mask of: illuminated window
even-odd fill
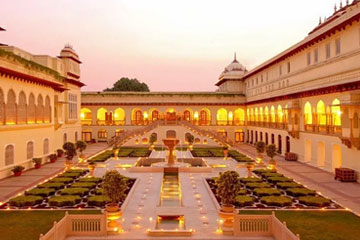
[[[258,122],[259,121],[258,114],[258,108],[255,108],[255,121]]]
[[[86,108],[82,108],[81,111],[80,115],[82,123],[85,124],[91,124],[92,118],[92,113],[90,109]],[[98,113],[99,115],[99,110]],[[101,113],[100,114],[101,116]]]
[[[7,101],[5,109],[6,123],[7,125],[11,125],[16,124],[16,98],[15,94],[13,90],[9,90],[7,97]]]
[[[312,123],[312,108],[310,103],[308,102],[307,101],[304,107],[305,125],[306,124],[307,124],[311,125]]]
[[[265,122],[269,122],[269,110],[267,106],[266,105],[264,112]]]
[[[236,125],[243,125],[245,120],[245,113],[243,109],[238,108],[238,110],[237,108],[234,112],[234,120]]]
[[[36,110],[35,99],[34,95],[32,92],[29,96],[29,102],[27,110],[27,122],[30,124],[35,123]]]
[[[320,100],[317,105],[317,112],[318,124],[321,125],[326,125],[326,115],[325,106],[324,102]]]
[[[278,122],[281,123],[283,122],[283,111],[281,105],[279,105],[277,110],[278,118]]]
[[[262,106],[261,108],[260,106],[259,113],[259,121],[262,122],[264,121],[263,110]]]
[[[115,124],[120,125],[126,124],[125,123],[125,111],[121,108],[117,108],[116,110],[115,108],[114,115]]]
[[[276,122],[275,107],[273,106],[271,106],[271,111],[270,109],[271,113],[271,122],[274,123]]]
[[[107,110],[105,108],[101,108],[97,110],[97,120],[100,121],[105,121],[106,119]]]
[[[227,123],[228,117],[227,110],[223,108],[222,108],[218,110],[217,113],[217,121],[219,125],[226,125]]]
[[[17,109],[17,123],[20,124],[25,124],[27,120],[27,108],[26,103],[27,105],[25,93],[22,90],[21,93],[19,95],[19,99]]]
[[[333,122],[331,123],[335,126],[341,126],[341,114],[340,101],[337,99],[335,99],[332,103],[331,109],[332,117]]]

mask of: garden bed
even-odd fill
[[[149,157],[152,151],[147,148],[135,147],[121,147],[119,148],[118,157]]]
[[[28,208],[37,209],[100,209],[105,207],[105,204],[109,202],[109,198],[103,195],[102,182],[102,178],[83,176],[88,173],[88,170],[77,169],[79,170],[70,170],[51,179],[46,183],[41,184],[19,196],[12,198],[5,204],[0,207],[0,209],[26,209]],[[127,186],[125,192],[126,197],[136,180],[134,179],[125,177]],[[119,206],[121,206],[123,202],[119,202]]]
[[[107,150],[103,152],[94,156],[95,157],[91,157],[88,161],[100,162],[104,162],[110,158],[113,157],[113,150]]]
[[[235,203],[235,207],[241,209],[323,209],[342,209],[342,207],[334,202],[322,196],[315,191],[307,188],[287,177],[277,173],[274,171],[265,169],[263,170],[256,170],[252,171],[258,176],[249,178],[240,178],[241,190],[238,194]],[[220,199],[216,194],[217,186],[215,182],[217,178],[206,179],[208,184],[219,204],[220,204]]]
[[[224,156],[224,152],[223,148],[194,148],[191,152],[194,157],[219,157],[223,158]],[[228,156],[232,158],[238,162],[253,162],[254,160],[247,156],[235,150],[229,150]]]

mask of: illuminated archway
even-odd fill
[[[304,107],[304,111],[305,123],[307,125],[311,125],[312,123],[312,108],[310,103],[308,102],[306,102]]]
[[[234,121],[235,125],[244,125],[245,117],[245,113],[243,109],[239,108],[235,110],[234,113]]]
[[[209,125],[210,123],[211,117],[211,113],[209,109],[208,108],[204,108],[200,110],[199,121],[200,125]],[[195,118],[195,113],[194,116]]]
[[[190,109],[185,109],[184,113],[183,114],[183,120],[187,121],[191,121],[192,119],[193,113],[192,115],[192,110]]]
[[[166,119],[170,121],[175,121],[176,119],[176,112],[174,108],[169,108],[168,110],[167,108],[166,115]]]
[[[275,107],[273,106],[271,106],[270,114],[271,118],[271,122],[274,123],[276,122]]]
[[[278,121],[279,123],[283,123],[283,111],[281,105],[278,105],[277,113],[278,117]]]
[[[325,105],[323,101],[321,99],[317,104],[317,121],[319,125],[326,125],[326,116]]]
[[[142,111],[138,108],[136,108],[132,110],[132,124],[135,125],[141,125],[143,122],[143,115]]]
[[[288,116],[288,106],[286,103],[284,111],[284,120],[282,120],[286,123],[290,122],[289,121]]]
[[[86,108],[81,108],[80,115],[82,125],[83,124],[90,125],[92,122],[92,113],[90,109]]]
[[[222,108],[220,109],[218,109],[217,114],[217,121],[218,125],[227,125],[228,116],[227,111],[226,109]]]
[[[264,108],[260,107],[259,112],[259,118],[260,122],[263,122],[264,120],[263,109]]]
[[[267,106],[266,105],[264,112],[264,116],[265,122],[269,122],[269,110]]]
[[[258,108],[255,108],[255,121],[258,122],[259,121],[258,112]]]
[[[160,119],[160,114],[158,110],[156,109],[152,109],[149,111],[151,118],[152,121],[156,121]]]
[[[115,109],[114,114],[114,118],[116,126],[117,125],[124,125],[125,123],[125,113],[124,109],[120,108],[116,108],[118,109]]]
[[[336,98],[332,103],[331,109],[332,119],[332,124],[335,126],[341,126],[341,114],[340,101]]]
[[[98,124],[105,124],[107,114],[107,110],[105,108],[101,108],[97,110],[97,120]]]

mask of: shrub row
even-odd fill
[[[230,150],[229,152],[229,156],[234,159],[238,162],[253,162],[254,160],[250,158],[243,154],[242,154],[235,150]]]
[[[91,158],[90,161],[99,162],[104,162],[108,159],[113,156],[113,150],[108,150],[106,151],[105,151]]]

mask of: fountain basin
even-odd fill
[[[193,232],[193,230],[192,229],[186,230],[185,225],[185,219],[183,215],[158,215],[157,218],[156,224],[154,228],[155,229],[148,229],[147,231],[148,235],[153,236],[191,236]]]

